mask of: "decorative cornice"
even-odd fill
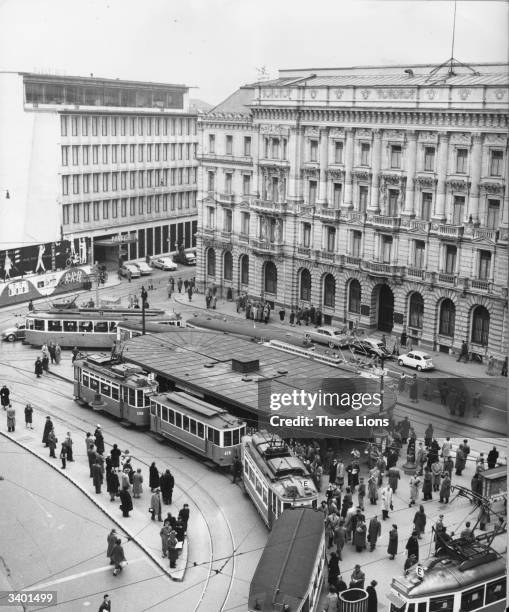
[[[413,180],[415,185],[422,187],[433,188],[437,183],[437,178],[433,175],[416,175]]]
[[[260,124],[259,129],[261,134],[278,135],[288,136],[289,132],[289,128],[285,126],[273,124]]]
[[[306,167],[301,169],[301,173],[303,177],[308,179],[311,178],[318,178],[319,176],[319,170],[318,168],[310,167]]]
[[[345,172],[343,169],[336,169],[330,168],[326,171],[330,179],[337,180],[344,180]]]
[[[353,168],[352,173],[356,178],[357,180],[370,181],[371,179],[372,173],[370,170],[364,169],[354,169]]]
[[[505,186],[502,182],[490,181],[482,181],[480,185],[481,190],[489,194],[503,194]]]
[[[466,181],[465,179],[452,177],[447,179],[446,183],[452,191],[468,191],[471,185],[470,181]]]

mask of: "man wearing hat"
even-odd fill
[[[48,438],[49,434],[53,429],[53,424],[50,417],[48,416],[47,416],[43,432],[42,443],[45,444],[45,447],[48,447]]]
[[[105,450],[103,434],[102,433],[101,426],[98,424],[96,429],[94,433],[96,449],[99,454],[103,455]]]
[[[151,497],[151,506],[150,504],[151,519],[154,520],[157,513],[158,521],[162,521],[162,506],[160,494],[160,489],[156,488],[153,493]]]

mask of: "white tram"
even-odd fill
[[[288,508],[303,506],[316,507],[318,494],[310,474],[303,463],[291,451],[285,442],[276,436],[265,431],[252,434],[242,439],[243,480],[247,492],[251,498],[267,526],[271,528],[274,521]]]

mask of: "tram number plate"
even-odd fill
[[[144,412],[137,411],[137,416],[144,416]]]

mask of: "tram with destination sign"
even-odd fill
[[[150,397],[150,427],[151,431],[195,453],[221,467],[231,466],[236,458],[240,459],[240,448],[241,440],[246,432],[246,423],[233,416],[223,409],[182,391],[176,391],[157,395]]]
[[[287,444],[277,436],[264,431],[247,435],[242,439],[242,451],[243,479],[246,491],[252,500],[267,526],[271,528],[274,521],[282,514],[285,509],[302,506],[307,507],[316,507],[318,494],[310,474],[301,460],[294,455]]]
[[[150,397],[157,392],[158,387],[154,375],[146,372],[139,365],[123,363],[118,359],[112,359],[109,354],[100,353],[87,356],[74,362],[74,396],[76,400],[90,406],[97,411],[102,411],[140,428],[148,428],[150,424]]]

